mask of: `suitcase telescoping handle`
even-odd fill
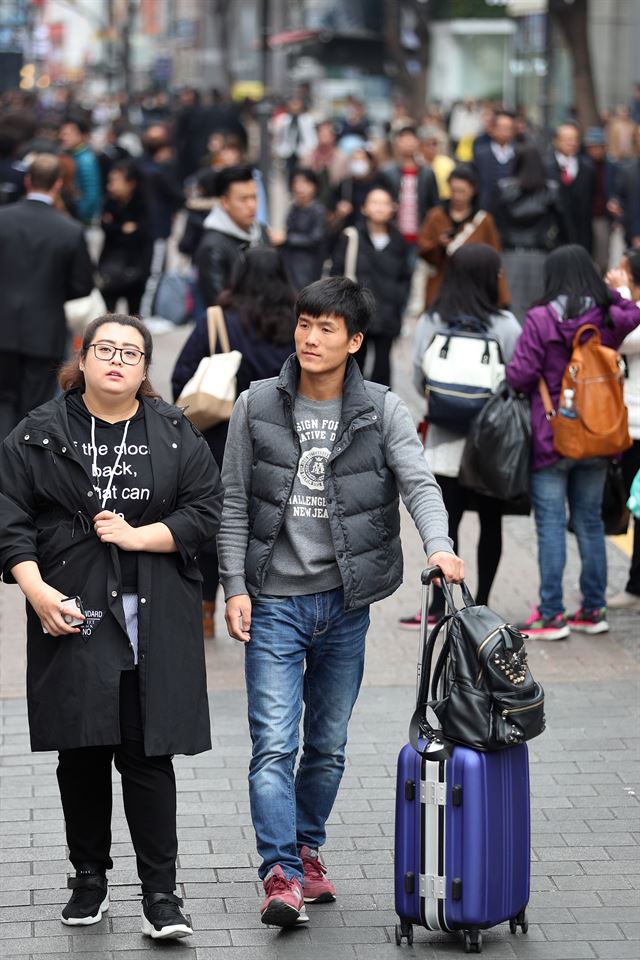
[[[428,612],[431,586],[438,577],[444,584],[444,578],[440,566],[432,566],[423,570],[421,576],[422,587],[421,602],[421,614],[418,651],[417,674],[416,707],[410,723],[409,740],[416,751],[429,759],[437,760],[446,758],[449,754],[448,746],[436,735],[441,732],[436,730],[427,722],[426,713],[429,696],[429,687],[435,643],[440,629],[449,617],[448,613],[442,617],[428,636]]]

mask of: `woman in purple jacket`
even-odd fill
[[[545,292],[538,304],[529,310],[512,359],[507,368],[507,379],[513,388],[530,395],[532,428],[532,470],[530,492],[536,522],[540,579],[540,602],[528,621],[519,626],[532,636],[549,640],[565,640],[572,629],[591,634],[607,632],[605,597],[607,574],[604,528],[601,515],[602,497],[607,468],[607,458],[576,460],[561,457],[554,449],[552,431],[546,417],[538,386],[541,376],[546,380],[553,404],[557,408],[563,374],[570,359],[574,334],[582,324],[591,323],[600,328],[602,344],[617,349],[625,338],[640,322],[640,310],[613,290],[607,288],[585,250],[577,245],[566,245],[549,254],[544,267]],[[563,601],[562,581],[566,556],[566,500],[578,541],[581,564],[580,586],[583,601],[576,613],[566,616]]]

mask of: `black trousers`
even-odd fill
[[[60,751],[57,773],[66,825],[66,832],[71,862],[76,870],[83,865],[93,865],[106,870],[114,866],[110,857],[111,837],[112,797],[111,765],[113,759],[122,779],[124,809],[136,856],[143,894],[173,892],[176,884],[177,835],[176,828],[176,786],[171,756],[147,757],[144,753],[142,720],[140,711],[137,669],[121,673],[120,694],[121,743],[113,746],[89,747]]]
[[[444,502],[449,518],[449,535],[452,539],[455,552],[458,553],[458,528],[465,510],[477,509],[480,522],[480,534],[477,551],[478,586],[475,596],[478,604],[487,604],[490,592],[500,560],[502,547],[502,502],[496,499],[472,493],[472,503],[468,491],[454,478],[436,475],[436,479],[441,488]],[[430,609],[431,615],[440,616],[444,613],[445,606],[444,595],[439,588],[435,588]]]
[[[0,440],[1,442],[31,410],[53,398],[56,391],[57,369],[60,364],[59,360],[33,357],[13,352],[0,352]]]
[[[390,354],[394,338],[380,334],[366,334],[362,344],[355,357],[360,369],[364,371],[368,351],[371,347],[374,352],[373,367],[369,379],[374,382],[391,387],[391,373]]]
[[[625,590],[630,593],[640,597],[640,520],[634,519],[633,549],[628,581]],[[640,468],[640,440],[634,440],[632,447],[623,454],[621,465],[628,494],[636,473]]]

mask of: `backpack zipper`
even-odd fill
[[[538,708],[544,701],[544,696],[543,696],[534,703],[523,707],[511,708],[502,710],[501,715],[503,719],[507,719],[509,715],[534,709]]]

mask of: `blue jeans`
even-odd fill
[[[583,607],[587,610],[595,610],[604,606],[607,577],[607,566],[604,527],[602,519],[602,498],[607,469],[607,460],[601,458],[578,461],[564,458],[549,467],[532,473],[530,481],[530,494],[535,516],[538,541],[538,559],[540,575],[540,614],[547,619],[564,612],[562,583],[566,557],[566,501],[568,500],[573,527],[577,538],[581,563],[580,586]]]
[[[348,722],[360,688],[364,666],[365,638],[369,623],[369,606],[345,613],[343,588],[321,593],[288,597],[260,597],[253,600],[251,638],[245,650],[245,670],[248,698],[248,715],[253,748],[249,776],[250,805],[259,853],[263,861],[258,872],[262,880],[274,865],[280,864],[286,876],[304,879],[299,850],[304,844],[315,850],[326,842],[325,824],[331,812],[344,770]],[[304,701],[304,742],[297,775],[293,777],[299,742],[299,725]]]

